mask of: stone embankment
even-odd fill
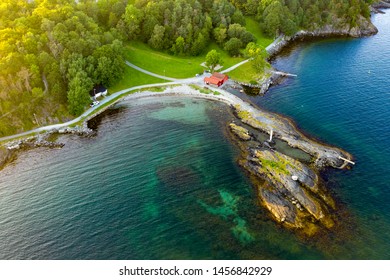
[[[287,73],[279,71],[271,70],[264,78],[258,81],[258,83],[254,84],[235,81],[234,82],[244,87],[247,87],[255,89],[259,89],[258,94],[263,95],[267,92],[270,87],[278,84],[282,82],[284,78],[289,77],[294,75]]]

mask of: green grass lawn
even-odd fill
[[[256,72],[251,63],[252,62],[248,62],[228,73],[229,77],[234,80],[239,82],[255,84],[259,79],[265,78],[264,74],[265,75],[269,75],[268,71],[265,72],[267,73],[256,73]]]
[[[258,75],[253,67],[252,68],[251,62],[248,62],[229,72],[228,74],[230,78],[236,81],[248,83],[255,81],[259,78],[259,73]]]
[[[215,43],[210,43],[208,47],[201,55],[194,57],[181,57],[175,56],[162,52],[154,50],[144,43],[136,41],[133,41],[128,43],[126,47],[128,51],[126,53],[126,59],[132,63],[151,72],[162,75],[175,78],[185,78],[192,77],[199,73],[203,72],[204,69],[200,64],[205,61],[205,57],[209,50],[215,49],[220,53],[223,61],[223,70],[243,60],[241,57],[231,57]]]
[[[205,51],[200,55],[195,57],[191,56],[185,57],[174,56],[162,51],[157,51],[153,49],[146,44],[138,41],[132,41],[127,43],[126,48],[126,59],[130,62],[151,72],[162,75],[174,78],[185,78],[192,77],[199,73],[203,72],[204,68],[199,64],[204,63],[206,54],[213,49],[217,50],[221,55],[223,62],[223,68],[220,70],[226,69],[235,64],[245,59],[242,57],[230,57],[226,51],[225,51],[214,42],[211,42]],[[266,37],[261,30],[259,25],[253,17],[246,17],[246,27],[257,39],[257,44],[265,47],[272,43],[273,39]],[[248,62],[228,74],[235,77],[236,80],[245,82],[249,82],[255,79],[256,74]],[[130,82],[129,80],[127,85],[135,85]],[[159,80],[151,77],[149,79]],[[127,87],[117,87],[122,89]],[[146,74],[138,74],[144,76]],[[142,81],[142,76],[139,80]]]
[[[254,35],[257,39],[256,43],[261,46],[265,48],[273,42],[273,39],[271,38],[266,37],[262,31],[258,22],[252,17],[247,16],[245,17],[246,23],[246,29]]]
[[[130,67],[126,65],[124,77],[116,84],[108,89],[110,94],[125,89],[135,86],[147,84],[168,82],[164,80],[145,74]]]

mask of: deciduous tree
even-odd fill
[[[217,65],[222,63],[221,54],[219,53],[214,49],[210,51],[209,51],[206,56],[206,64],[210,69],[213,72],[215,68]]]
[[[236,56],[240,54],[240,48],[242,47],[242,43],[240,39],[236,38],[231,38],[230,40],[225,43],[224,48],[231,56]]]

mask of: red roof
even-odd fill
[[[213,84],[219,86],[223,84],[223,80],[217,78],[213,76],[209,77],[204,78],[204,82],[208,84]]]
[[[228,80],[228,76],[217,72],[214,72],[212,75],[212,76],[224,81],[227,81]]]
[[[224,82],[228,80],[228,76],[217,72],[214,72],[212,75],[212,76],[204,78],[204,82],[208,84],[213,84],[219,86],[221,86]]]

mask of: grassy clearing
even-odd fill
[[[143,73],[132,68],[126,65],[124,77],[116,84],[113,86],[109,88],[109,92],[112,93],[135,86],[147,84],[159,83],[168,82],[165,80],[163,80]]]
[[[287,167],[285,163],[284,162],[268,160],[266,159],[260,159],[262,164],[262,167],[267,170],[273,170],[279,173],[286,175],[290,175],[290,172],[285,168]]]
[[[234,80],[240,82],[254,84],[258,84],[257,80],[258,81],[266,78],[270,76],[269,71],[268,71],[261,73],[257,73],[250,62],[248,62],[233,70],[228,73],[229,77]]]
[[[287,175],[291,175],[290,171],[287,168],[292,166],[290,162],[282,156],[276,153],[273,155],[275,155],[277,159],[275,160],[271,160],[260,158],[262,165],[262,167],[268,170],[273,170],[281,174]]]
[[[246,24],[246,29],[254,35],[257,39],[257,44],[265,48],[273,42],[273,40],[272,38],[268,38],[262,31],[258,22],[252,17],[247,16],[246,18],[245,16]]]
[[[127,51],[126,55],[126,59],[132,63],[138,66],[154,73],[175,78],[185,78],[192,77],[199,73],[203,72],[204,68],[199,64],[204,63],[206,54],[213,49],[217,50],[221,55],[223,62],[223,70],[243,60],[241,57],[231,57],[215,43],[210,43],[208,47],[201,55],[194,57],[181,57],[170,55],[170,54],[154,50],[144,43],[136,41],[133,41],[128,43],[126,47]]]
[[[228,73],[229,77],[234,80],[239,82],[250,83],[256,83],[256,81],[263,75],[259,75],[252,66],[251,62],[248,62],[233,70]]]

